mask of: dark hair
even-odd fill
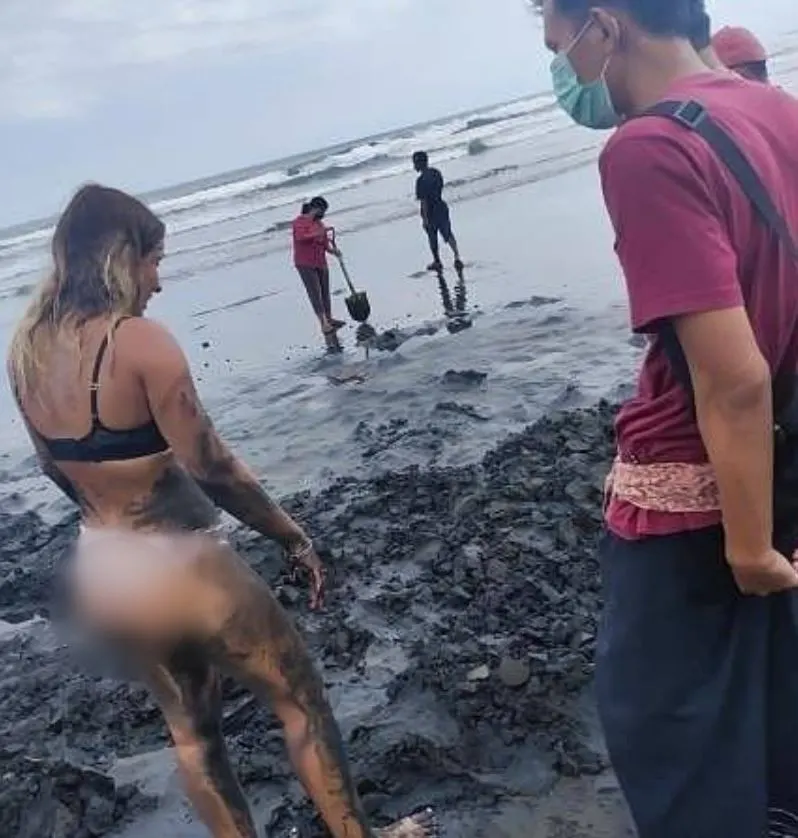
[[[308,214],[310,212],[311,208],[310,202],[304,202],[301,207],[301,214],[304,215]]]
[[[325,198],[320,196],[316,196],[309,201],[306,205],[308,211],[316,209],[325,212],[329,209],[329,205]]]
[[[412,159],[414,164],[428,165],[428,156],[427,152],[423,151],[418,151],[413,154]]]
[[[53,256],[58,260],[62,254],[68,260],[80,258],[103,248],[116,241],[131,246],[136,258],[144,258],[163,242],[165,234],[165,225],[150,209],[139,200],[120,190],[95,184],[88,184],[77,191],[57,222],[52,241]]]
[[[598,5],[617,8],[626,12],[645,30],[654,36],[691,38],[694,32],[700,15],[705,14],[705,0],[553,0],[554,5],[559,13],[580,20],[586,19],[590,9]],[[536,0],[536,5],[541,6],[543,0]]]
[[[752,61],[734,65],[733,69],[736,71],[746,70],[748,77],[755,79],[762,82],[769,82],[769,75],[767,61]]]
[[[698,51],[706,49],[711,44],[711,23],[709,15],[704,10],[696,15],[691,32],[689,34],[689,38],[694,48]]]

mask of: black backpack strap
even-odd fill
[[[793,258],[798,262],[798,247],[783,217],[774,204],[761,179],[736,142],[710,115],[700,103],[691,100],[686,102],[674,101],[662,101],[640,115],[655,115],[665,117],[695,132],[703,138],[732,174],[767,226],[776,233]]]
[[[798,247],[784,218],[774,204],[760,177],[736,142],[710,115],[704,106],[694,100],[682,101],[665,100],[642,113],[641,117],[650,115],[667,118],[696,133],[703,138],[734,177],[762,220],[778,237],[791,256],[798,262]],[[687,363],[673,324],[668,321],[658,330],[662,345],[677,378],[692,397],[692,384]],[[787,389],[792,390],[794,375],[790,371]]]

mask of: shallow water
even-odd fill
[[[457,204],[453,209],[465,259],[466,309],[473,326],[451,335],[437,277],[417,271],[428,259],[423,235],[415,218],[355,233],[346,242],[347,259],[354,276],[370,294],[375,328],[396,330],[398,350],[365,352],[355,346],[353,326],[341,335],[347,350],[342,358],[325,358],[301,286],[282,253],[183,282],[168,284],[150,313],[171,325],[189,354],[203,396],[222,433],[277,493],[318,487],[343,474],[363,475],[414,463],[465,463],[479,457],[486,447],[556,405],[589,403],[628,380],[637,354],[629,344],[622,292],[592,168],[585,167],[546,183],[540,182]],[[41,481],[5,388],[1,388],[0,415],[7,419],[0,427],[5,492],[15,492],[25,507],[47,508],[56,498]],[[550,242],[568,225],[580,247],[567,255],[551,251]],[[446,384],[446,372],[471,370],[487,376],[479,386]],[[365,380],[334,386],[329,377],[355,373]],[[457,298],[457,277],[450,268],[444,275],[452,301]],[[370,437],[386,424],[396,431],[375,446]],[[344,312],[340,293],[334,305]],[[522,217],[530,235],[518,226]],[[64,508],[56,499],[55,515]]]

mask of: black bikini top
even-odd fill
[[[107,428],[99,419],[98,404],[99,378],[102,364],[108,345],[110,336],[106,335],[100,344],[94,366],[90,387],[91,428],[87,435],[78,439],[63,438],[53,439],[41,439],[55,462],[89,462],[93,463],[130,460],[167,451],[169,446],[154,420],[135,428],[119,430]]]

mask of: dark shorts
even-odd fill
[[[600,550],[605,604],[597,651],[597,692],[600,714],[612,762],[635,819],[640,838],[761,838],[765,836],[798,836],[798,611],[795,593],[761,598],[740,595],[724,557],[721,530],[717,529],[628,542],[607,534]]]
[[[428,235],[433,238],[439,234],[447,243],[452,237],[452,231],[449,207],[445,202],[441,202],[432,206],[429,211],[427,229]]]

